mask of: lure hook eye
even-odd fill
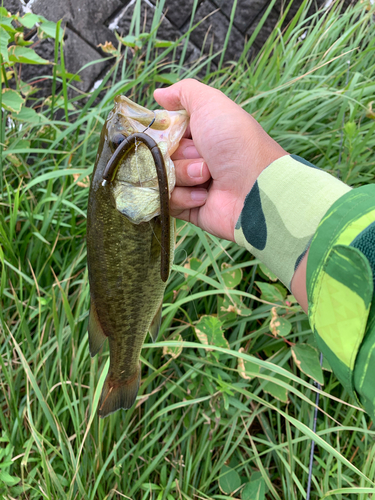
[[[112,137],[111,142],[111,148],[114,152],[120,144],[125,140],[125,136],[124,135],[120,133],[117,133]]]

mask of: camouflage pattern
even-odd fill
[[[298,156],[290,155],[276,160],[262,172],[244,202],[244,206],[235,228],[235,240],[263,262],[290,288],[291,279],[303,256],[310,246],[306,277],[309,308],[309,319],[320,349],[328,361],[339,380],[360,405],[375,419],[375,189],[375,185],[364,186],[353,190],[337,179]]]
[[[323,218],[312,241],[307,266],[307,287],[309,307],[309,320],[320,348],[338,378],[344,386],[365,409],[374,420],[375,418],[375,221],[375,185],[368,185],[348,192],[334,203]]]
[[[256,257],[266,264],[269,269],[290,289],[290,282],[297,267],[308,248],[322,218],[333,203],[350,190],[348,186],[324,171],[319,169],[302,158],[295,155],[288,155],[278,159],[266,168],[260,175],[245,200],[243,209],[237,222],[234,234],[236,242],[247,249]]]

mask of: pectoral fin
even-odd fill
[[[89,321],[88,329],[89,343],[89,348],[91,357],[94,357],[98,352],[102,346],[107,337],[104,333],[99,321],[95,305],[92,301],[90,306]]]
[[[163,301],[161,301],[161,303],[153,319],[149,328],[150,335],[151,337],[153,342],[156,342],[158,336],[161,323],[161,319],[162,307]]]

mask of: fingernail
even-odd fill
[[[197,178],[202,177],[203,173],[203,168],[204,162],[200,162],[198,163],[194,163],[189,165],[187,169],[187,172],[189,176],[193,178]]]
[[[204,201],[207,197],[207,190],[203,189],[199,189],[201,190],[195,190],[191,192],[191,200],[194,201],[199,202]]]
[[[196,146],[189,146],[185,148],[182,153],[184,157],[185,158],[190,159],[199,158],[201,157],[199,153],[197,151],[195,147]]]

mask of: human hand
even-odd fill
[[[253,117],[219,91],[192,79],[187,79],[164,89],[159,89],[154,92],[154,99],[167,110],[176,110],[185,109],[190,117],[190,125],[178,148],[172,156],[176,169],[176,186],[171,196],[171,214],[175,217],[188,221],[216,236],[234,241],[234,228],[242,209],[245,198],[260,173],[272,162],[288,153],[267,134]]]

